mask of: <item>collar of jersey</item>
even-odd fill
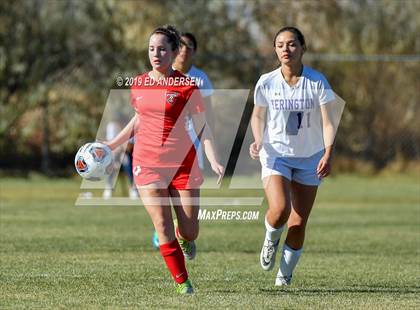
[[[298,82],[294,85],[292,86],[288,84],[286,80],[285,80],[283,75],[281,71],[281,67],[278,68],[279,74],[281,81],[284,85],[290,89],[295,89],[299,87],[302,82],[302,80],[305,74],[306,68],[306,67],[307,66],[303,65],[303,69],[300,77],[299,78]]]

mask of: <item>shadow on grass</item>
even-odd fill
[[[271,295],[285,294],[300,295],[304,294],[308,295],[324,293],[325,294],[355,293],[358,294],[362,293],[366,293],[370,294],[375,293],[381,294],[386,293],[409,294],[416,294],[420,293],[420,287],[359,287],[337,288],[290,288],[287,287],[283,288],[273,288],[267,289],[262,287],[259,291]]]

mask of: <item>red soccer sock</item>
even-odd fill
[[[160,252],[175,282],[179,283],[183,283],[188,279],[188,275],[185,264],[185,259],[182,251],[177,240],[173,240],[173,241],[160,245]]]

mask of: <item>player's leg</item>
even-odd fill
[[[279,269],[276,280],[276,285],[280,286],[283,285],[289,285],[290,283],[293,271],[297,264],[301,254],[305,236],[305,230],[308,219],[314,203],[318,186],[305,185],[294,181],[291,184],[292,196],[292,208],[290,216],[288,220],[288,232],[285,243],[282,250],[282,255]]]
[[[175,238],[172,215],[169,190],[165,188],[165,184],[159,182],[155,182],[147,185],[141,186],[138,189],[141,195],[142,200],[146,210],[151,218],[153,224],[158,235],[159,241],[162,244],[174,240]]]
[[[108,199],[112,198],[113,192],[113,184],[115,179],[118,175],[119,171],[119,168],[118,170],[114,168],[112,173],[110,175],[106,177],[106,181],[105,188],[102,195],[103,199]]]
[[[152,221],[158,236],[160,245],[159,249],[168,269],[177,285],[177,292],[182,293],[192,293],[193,291],[191,283],[188,277],[188,273],[186,269],[184,256],[179,244],[175,236],[171,209],[170,205],[169,190],[163,186],[165,185],[158,182],[139,187],[140,196],[147,211]]]
[[[264,186],[265,192],[268,202],[268,209],[266,213],[266,219],[269,224],[274,228],[278,228],[284,225],[288,220],[290,213],[291,209],[290,196],[291,182],[285,177],[280,175],[272,175],[264,180]]]
[[[292,211],[288,221],[288,234],[286,240],[286,244],[290,247],[296,249],[302,248],[304,242],[306,225],[315,200],[317,192],[318,186],[313,186],[301,184],[292,180]]]
[[[134,183],[134,181],[132,169],[133,169],[132,164],[132,158],[131,154],[127,153],[125,153],[123,157],[122,166],[123,170],[127,177],[129,182],[129,197],[132,199],[136,199],[138,198],[138,194],[137,189]]]
[[[173,177],[170,186],[170,192],[173,205],[177,216],[179,227],[177,230],[177,237],[184,254],[187,259],[192,259],[195,257],[196,249],[194,240],[197,239],[199,227],[198,223],[199,203],[199,188],[203,181],[203,178],[196,161],[193,165],[187,165],[181,166]]]
[[[265,218],[265,227],[266,229],[264,241],[260,256],[260,262],[263,269],[267,271],[273,268],[281,234],[288,219],[291,207],[290,204],[290,182],[288,178],[282,175],[276,175],[277,171],[270,171],[270,174],[263,178],[265,192],[268,202],[268,209]],[[263,177],[264,175],[264,167],[263,169]]]
[[[182,166],[173,174],[173,170],[168,170],[165,176],[167,180],[171,179],[169,186],[173,206],[174,206],[178,221],[180,224],[180,228],[175,230],[181,233],[176,236],[187,259],[193,259],[195,255],[195,243],[193,242],[196,238],[198,234],[198,223],[199,201],[199,188],[203,181],[203,179],[199,168],[196,162],[191,166]],[[155,248],[155,240],[153,236],[152,241]]]
[[[170,193],[173,205],[176,213],[178,225],[175,232],[185,257],[190,260],[194,259],[196,252],[196,247],[194,241],[198,236],[199,230],[199,223],[198,219],[199,207],[199,197],[200,193],[199,189],[186,189],[182,190],[174,189],[170,189]]]

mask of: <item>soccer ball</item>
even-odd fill
[[[75,166],[77,173],[85,179],[92,181],[98,181],[103,179],[111,174],[113,169],[113,157],[111,149],[107,145],[97,142],[92,143],[88,143],[82,146],[78,151],[75,157]]]

